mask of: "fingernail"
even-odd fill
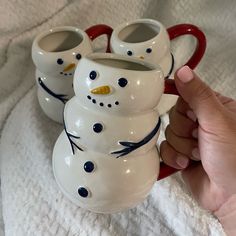
[[[197,138],[198,138],[198,128],[197,128],[193,130],[192,133],[192,137]]]
[[[186,113],[186,114],[192,121],[196,122],[197,120],[197,118],[195,114],[192,110],[188,110]]]
[[[177,156],[176,162],[180,167],[185,168],[188,166],[189,160],[189,159],[183,156],[179,155],[180,156]]]
[[[200,160],[200,153],[198,148],[194,148],[192,151],[192,155],[193,159]]]
[[[177,75],[181,82],[182,81],[184,83],[186,83],[190,81],[194,78],[194,75],[191,69],[187,66],[184,66],[177,71]]]

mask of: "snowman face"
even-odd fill
[[[126,45],[126,46],[125,50],[120,51],[120,54],[126,54],[126,55],[135,57],[146,61],[154,64],[157,64],[153,62],[155,62],[155,58],[158,58],[158,54],[159,50],[157,47],[151,45],[149,46],[145,44],[144,46],[144,44],[137,47],[136,47],[133,45]]]
[[[35,64],[38,70],[42,73],[46,75],[51,77],[62,78],[73,77],[76,66],[79,60],[85,55],[92,52],[92,48],[88,37],[86,33],[76,28],[72,27],[58,27],[48,32],[44,33],[34,40],[32,51],[32,57]]]
[[[75,94],[84,105],[89,108],[112,113],[121,113],[123,114],[140,112],[152,109],[157,105],[163,92],[163,74],[159,67],[154,69],[142,63],[142,61],[117,55],[97,54],[90,55],[90,56],[81,60],[77,67],[74,78],[74,86]]]
[[[168,34],[166,30],[162,24],[156,21],[149,19],[142,19],[119,26],[113,31],[111,39],[111,48],[114,53],[131,56],[141,59],[153,64],[159,64],[163,60],[165,56],[169,56],[170,52],[170,42]]]
[[[57,53],[49,55],[39,55],[36,60],[36,65],[37,69],[43,73],[48,76],[55,77],[63,78],[72,77],[74,74],[75,68],[78,62],[82,57],[81,52],[77,50],[75,51],[77,52],[67,53]]]

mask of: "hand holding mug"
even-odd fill
[[[235,146],[236,134],[236,101],[230,98],[226,97],[214,92],[204,83],[200,79],[191,69],[186,66],[177,71],[175,78],[175,83],[181,96],[178,100],[176,105],[170,110],[170,123],[166,130],[166,141],[161,144],[161,155],[165,163],[175,168],[181,169],[186,168],[183,172],[182,170],[182,175],[187,185],[200,205],[206,209],[214,213],[217,218],[219,219],[228,235],[235,235],[236,231],[235,223],[236,217],[236,188],[235,184],[236,176],[236,150]],[[187,167],[192,160],[197,161],[194,166]]]
[[[156,145],[159,134],[161,122],[158,112],[154,110],[164,91],[164,76],[161,68],[135,58],[113,54],[90,54],[80,60],[75,72],[74,83],[75,96],[65,105],[64,114],[64,130],[59,137],[54,147],[53,154],[53,171],[57,182],[62,191],[76,204],[86,209],[97,212],[108,213],[119,211],[133,207],[144,200],[159,176],[163,178],[178,170],[169,167],[162,163],[160,169],[159,156]],[[173,83],[166,83],[166,92],[178,94]]]

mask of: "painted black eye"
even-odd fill
[[[87,173],[91,173],[94,169],[94,163],[90,161],[87,161],[84,165],[84,169]]]
[[[95,71],[91,71],[89,75],[90,79],[92,80],[96,79],[97,75],[97,72]]]
[[[63,61],[60,57],[58,60],[57,58],[57,62],[59,65],[63,64]]]
[[[146,51],[146,53],[151,53],[152,51],[152,49],[151,48],[147,48]]]
[[[132,56],[133,54],[133,52],[129,50],[128,49],[127,54],[128,56]]]
[[[125,87],[126,86],[128,82],[127,79],[123,78],[120,78],[118,81],[119,86],[121,87]]]
[[[95,123],[93,126],[93,128],[94,132],[99,133],[103,130],[103,125],[100,123]]]
[[[79,60],[80,60],[82,56],[81,55],[79,52],[76,56],[76,59]]]
[[[80,187],[78,190],[79,195],[84,198],[88,197],[89,193],[87,189],[83,187]]]

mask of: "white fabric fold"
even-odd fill
[[[206,1],[164,0],[160,1],[152,0],[123,0],[117,1],[113,0],[89,1],[84,0],[76,1],[54,0],[49,2],[45,0],[38,1],[2,0],[0,7],[0,131],[1,183],[3,218],[6,236],[23,235],[137,235],[224,235],[223,229],[217,220],[208,212],[200,208],[190,195],[178,174],[156,183],[147,199],[141,204],[135,208],[126,212],[110,215],[101,215],[88,212],[74,205],[62,194],[57,186],[52,173],[51,156],[54,143],[62,127],[47,118],[42,112],[37,101],[34,74],[35,69],[31,59],[31,44],[35,36],[42,31],[51,27],[62,25],[74,25],[84,29],[94,24],[105,23],[114,27],[121,23],[138,18],[152,18],[160,21],[167,27],[180,23],[191,23],[197,25],[205,32],[208,44],[206,53],[203,59],[196,69],[197,73],[214,89],[236,99],[235,61],[236,57],[235,37],[236,39],[235,18],[236,1]],[[195,42],[191,37],[183,37],[172,42],[172,49],[177,62],[176,68],[185,62],[193,50]],[[95,45],[100,47],[104,40],[96,40]],[[162,119],[168,123],[166,116]]]

